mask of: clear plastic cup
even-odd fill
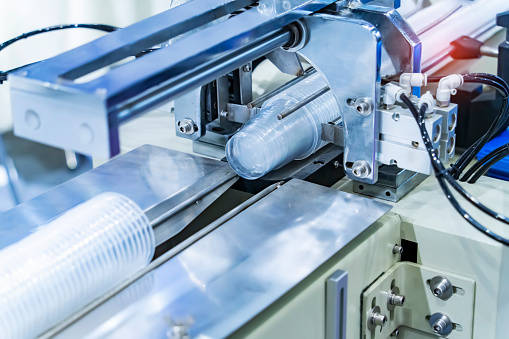
[[[236,173],[242,177],[251,180],[259,178],[272,170],[279,168],[296,159],[304,159],[326,144],[321,139],[322,128],[320,124],[330,122],[340,117],[340,109],[333,94],[329,91],[282,120],[276,118],[281,112],[299,102],[306,97],[318,91],[327,85],[326,81],[317,73],[302,81],[264,103],[259,114],[251,120],[229,140],[226,146],[226,154],[229,164]]]
[[[41,334],[111,289],[148,264],[153,256],[155,247],[154,234],[146,215],[134,202],[124,196],[114,193],[104,193],[72,209],[48,223],[39,230],[19,242],[0,251],[0,338],[33,338]]]

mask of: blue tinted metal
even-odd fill
[[[166,338],[176,324],[182,324],[190,338],[224,338],[242,326],[295,286],[356,237],[390,209],[388,205],[299,180],[292,180],[250,207],[133,284],[128,288],[93,311],[55,338],[101,337],[114,338]]]
[[[168,210],[213,185],[232,173],[227,163],[152,146],[143,146],[65,183],[51,190],[0,215],[0,249],[18,241],[33,232],[53,218],[75,206],[103,192],[115,192],[120,193],[128,197],[138,204],[144,211],[156,206],[165,200],[172,200],[166,203]]]

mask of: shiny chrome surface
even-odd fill
[[[216,186],[225,178],[234,175],[227,163],[147,145],[136,149],[55,188],[0,215],[0,249],[18,241],[36,230],[48,221],[75,206],[103,192],[115,192],[123,194],[131,199],[147,212],[150,221],[164,212],[157,208],[163,206],[168,210],[181,204],[199,193]]]
[[[372,24],[361,20],[325,14],[316,14],[303,19],[310,32],[310,39],[307,45],[298,52],[310,62],[321,74],[325,76],[331,90],[338,101],[343,119],[344,135],[344,166],[346,174],[351,178],[362,182],[373,183],[377,182],[378,168],[378,162],[376,158],[378,152],[379,116],[377,109],[367,116],[358,114],[354,106],[348,104],[358,98],[370,98],[372,102],[378,103],[380,95],[380,69],[382,46],[380,33]],[[358,161],[366,161],[370,167],[370,174],[361,179],[353,175],[352,165]],[[332,40],[329,32],[335,32]]]
[[[422,47],[419,38],[398,11],[390,8],[369,5],[365,5],[360,7],[352,9],[352,17],[367,21],[375,25],[382,35],[382,45],[383,43],[381,70],[380,71],[382,77],[405,73],[420,73]]]
[[[213,338],[226,337],[255,316],[302,280],[389,210],[387,205],[299,180],[292,180],[250,207],[139,280],[135,283],[64,331],[56,338],[97,337],[120,338],[165,338],[175,323],[185,324],[190,337]]]
[[[44,65],[29,67],[11,76],[13,111],[18,135],[63,148],[67,146],[80,153],[107,156],[116,155],[119,150],[117,130],[119,124],[223,75],[290,42],[292,35],[287,25],[330,4],[334,0],[261,0],[259,5],[214,25],[205,28],[201,26],[253,3],[253,1],[208,0],[190,2],[111,34],[105,37],[44,62]],[[165,47],[114,68],[105,74],[86,83],[77,79],[168,39],[197,28],[203,28]],[[80,107],[80,120],[74,135],[70,133],[67,139],[57,137],[55,131],[61,129],[57,123],[49,127],[47,120],[54,121],[58,113],[65,117],[74,106]],[[26,124],[25,113],[35,112],[41,124],[35,130]],[[77,141],[76,135],[85,134],[81,142]],[[51,113],[53,109],[64,112]],[[64,110],[62,103],[69,105]]]
[[[41,336],[41,339],[53,338],[73,324],[78,323],[70,330],[74,333],[80,333],[90,330],[91,323],[85,321],[76,322],[81,319],[91,311],[95,309],[121,292],[125,295],[124,289],[128,288],[129,292],[134,288],[128,287],[134,282],[141,278],[145,280],[152,281],[149,279],[143,278],[146,274],[159,267],[185,249],[240,213],[280,187],[282,183],[275,183],[236,207],[209,225],[189,237],[181,243],[157,258],[146,267],[118,286],[113,290],[99,298]],[[117,302],[113,302],[111,307],[105,307],[111,309],[111,312],[106,312],[107,316],[103,319],[97,316],[90,317],[96,323],[93,328],[97,327],[104,319],[108,319],[119,311],[116,308]],[[130,298],[122,297],[121,300],[126,300],[126,306]],[[102,314],[104,314],[104,310],[101,310]],[[136,285],[141,284],[138,281]]]

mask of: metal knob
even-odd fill
[[[370,312],[369,314],[368,321],[368,329],[372,331],[378,326],[380,326],[380,332],[388,319],[386,315],[380,313],[381,311],[379,306],[375,306]]]
[[[435,334],[442,335],[440,336],[445,336],[449,335],[452,331],[453,327],[453,324],[450,318],[445,314],[437,312],[430,316],[430,326]]]
[[[430,280],[430,288],[434,296],[442,300],[448,300],[453,294],[453,286],[450,281],[446,278],[442,276],[437,276]]]

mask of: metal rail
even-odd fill
[[[198,232],[194,234],[181,243],[170,250],[152,262],[133,276],[104,295],[83,308],[68,318],[39,337],[41,339],[47,339],[52,338],[99,306],[115,296],[131,284],[142,277],[163,264],[193,244],[225,223],[240,213],[256,203],[283,185],[281,182],[270,186],[240,205],[235,208]]]
[[[277,116],[278,120],[281,120],[289,116],[301,108],[305,106],[311,102],[315,100],[329,91],[331,89],[327,86],[324,87],[318,91],[309,95],[302,100],[290,107],[286,109]]]

